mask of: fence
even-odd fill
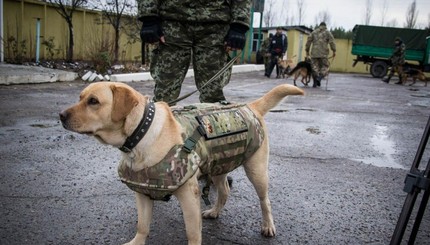
[[[56,12],[55,8],[45,2],[30,0],[4,0],[4,34],[3,32],[4,54],[7,61],[19,59],[30,60],[35,60],[37,48],[36,45],[37,40],[36,36],[37,24],[39,20],[40,26],[40,49],[37,55],[42,59],[65,59],[69,37],[68,27],[66,21]],[[74,60],[92,60],[97,56],[104,52],[110,52],[113,46],[114,36],[114,29],[102,16],[101,12],[84,9],[79,9],[73,14],[74,38]],[[353,58],[350,51],[352,46],[351,41],[343,39],[336,39],[337,51],[336,57],[332,63],[330,69],[336,72],[349,72],[368,73],[365,65],[359,63],[356,67],[352,68]],[[139,41],[135,42],[125,34],[123,32],[120,38],[119,61],[135,61],[137,62],[141,60],[141,44]],[[296,61],[304,59],[304,46],[307,39],[307,35],[295,30],[288,32],[288,39],[289,43],[288,52],[289,57],[295,56]],[[255,52],[251,60],[255,63]],[[245,57],[247,57],[247,52],[248,48],[245,48]]]

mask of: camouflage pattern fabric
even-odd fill
[[[209,174],[213,176],[224,174],[230,172],[244,163],[261,145],[264,138],[264,134],[261,123],[252,111],[245,105],[214,106],[213,104],[199,104],[191,108],[178,108],[180,109],[171,108],[178,122],[182,125],[185,135],[191,135],[199,124],[198,120],[196,120],[196,116],[210,114],[218,116],[218,122],[223,125],[213,126],[213,128],[218,127],[225,127],[219,130],[221,133],[230,130],[239,129],[235,133],[221,137],[215,138],[208,140],[203,137],[198,141],[195,150],[201,158],[200,169],[203,174]],[[241,132],[243,127],[242,123],[246,123],[247,131]],[[207,128],[211,125],[203,125]],[[229,113],[229,111],[234,111],[234,113]],[[227,112],[224,114],[221,112]]]
[[[328,45],[334,53],[336,51],[336,47],[333,35],[328,31],[326,26],[321,25],[313,31],[308,38],[306,43],[305,50],[308,54],[310,49],[311,50],[310,54],[311,58],[311,63],[313,71],[313,75],[316,77],[325,77],[328,73],[329,68],[330,64],[328,60],[329,50]]]
[[[400,82],[403,82],[403,66],[405,63],[405,44],[402,42],[397,45],[395,45],[392,56],[390,58],[392,65],[392,66],[388,75],[389,79],[390,78],[396,73],[398,74]]]
[[[249,27],[251,0],[168,0],[138,0],[138,18],[152,16],[160,18],[166,44],[160,44],[152,56],[150,72],[156,83],[154,91],[154,100],[167,102],[177,99],[180,93],[181,86],[191,61],[193,66],[196,85],[200,93],[200,102],[217,102],[225,99],[222,88],[230,81],[231,69],[225,73],[208,86],[202,89],[202,85],[221,69],[227,62],[227,53],[224,46],[224,39],[228,32],[231,23],[238,23]]]
[[[207,24],[203,25],[168,21],[163,21],[162,27],[166,36],[166,44],[161,44],[153,52],[150,70],[152,76],[155,80],[154,97],[154,101],[172,101],[178,98],[180,93],[182,84],[189,67],[191,58],[193,66],[195,83],[200,93],[200,102],[208,102],[206,103],[218,102],[225,99],[223,92],[223,87],[228,84],[231,74],[231,69],[230,69],[207,86],[202,89],[201,87],[228,62],[228,54],[225,50],[224,43],[224,38],[227,34],[229,28],[229,24]]]
[[[249,27],[250,16],[250,12],[252,1],[248,0],[198,0],[200,1],[192,0],[137,0],[138,8],[138,17],[154,16],[159,17],[163,20],[171,20],[196,24],[213,23],[222,23],[226,24],[235,23],[239,23]]]
[[[265,67],[265,71],[267,74],[268,67],[269,69],[270,59],[270,54],[268,50],[270,42],[270,41],[269,37],[262,42],[260,50],[261,50],[261,55],[262,53]]]
[[[121,162],[118,168],[118,171],[121,181],[134,191],[150,196],[153,200],[168,200],[167,198],[178,188],[194,175],[197,170],[200,163],[200,158],[194,150],[189,154],[182,151],[182,145],[177,145],[172,148],[161,162],[151,167],[143,169],[139,171],[133,171],[133,169],[127,165],[125,161]]]
[[[313,58],[312,56],[311,60],[311,64],[313,73],[315,76],[320,76],[325,77],[328,73],[330,64],[328,59],[326,58]]]
[[[327,58],[329,54],[329,50],[328,45],[329,45],[332,51],[336,53],[336,46],[335,44],[333,35],[328,31],[326,26],[320,26],[314,30],[310,35],[307,40],[306,44],[305,49],[307,53],[311,50],[310,54],[312,58]],[[312,50],[311,48],[312,45]]]
[[[199,167],[202,173],[214,176],[227,173],[235,169],[244,163],[261,145],[264,138],[264,134],[261,123],[251,110],[245,105],[216,106],[213,104],[196,104],[198,105],[183,107],[173,107],[172,111],[176,119],[183,128],[183,136],[184,140],[193,135],[197,127],[201,125],[205,128],[206,132],[211,134],[212,138],[200,137],[196,146],[189,154],[184,151],[181,145],[175,145],[161,162],[151,167],[134,172],[124,161],[119,165],[118,172],[121,180],[131,189],[137,192],[147,195],[156,200],[165,200],[177,189],[190,178],[194,175]]]
[[[405,62],[405,45],[402,41],[399,45],[395,45],[392,56],[390,58],[391,61],[393,66],[403,65]]]

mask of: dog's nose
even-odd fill
[[[68,114],[66,111],[63,111],[59,113],[60,120],[63,122],[65,122],[67,120]]]

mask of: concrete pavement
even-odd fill
[[[328,87],[315,88],[305,87],[306,96],[289,96],[265,117],[270,140],[269,191],[277,234],[273,239],[260,236],[261,213],[258,198],[243,169],[239,168],[230,174],[235,181],[225,208],[217,220],[203,220],[203,245],[239,245],[366,244],[378,245],[389,243],[406,195],[403,191],[404,181],[412,162],[429,116],[430,102],[430,88],[419,82],[413,87],[387,84],[363,74],[330,74]],[[136,231],[135,195],[118,179],[117,168],[120,157],[119,150],[99,143],[96,139],[66,131],[59,122],[58,113],[79,100],[79,92],[89,84],[78,80],[69,82],[0,86],[0,197],[0,244],[20,245],[49,244],[122,244],[132,239]],[[176,198],[168,202],[155,202],[151,231],[147,244],[187,244],[181,210]],[[225,89],[226,98],[241,103],[257,99],[279,83],[292,83],[291,79],[266,79],[261,72],[235,73]],[[430,209],[428,205],[415,244],[430,244]],[[154,81],[127,83],[143,94],[151,95],[154,88]],[[182,95],[196,88],[193,79],[187,77],[182,88]],[[179,103],[186,104],[198,102],[196,94]],[[428,162],[430,152],[426,151],[422,166]],[[212,188],[210,198],[213,204],[216,189]],[[202,201],[202,209],[208,209]],[[408,228],[405,237],[411,232]]]

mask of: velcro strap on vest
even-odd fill
[[[190,153],[191,153],[192,150],[194,150],[196,145],[199,140],[204,134],[204,129],[199,125],[194,131],[192,135],[186,139],[182,148],[185,152]]]

